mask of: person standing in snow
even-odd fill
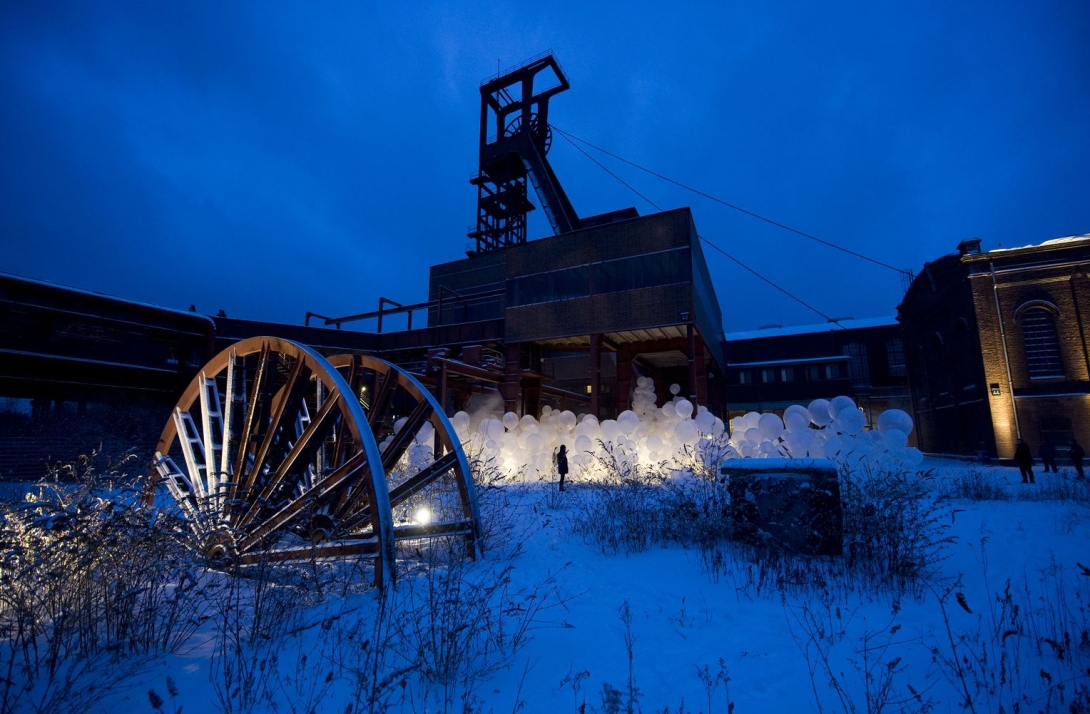
[[[564,492],[564,487],[565,477],[568,472],[568,464],[565,445],[561,445],[556,456],[556,464],[559,477],[559,490]]]
[[[1016,449],[1014,455],[1014,459],[1020,470],[1023,483],[1035,483],[1032,467],[1032,456],[1028,444],[1021,439],[1018,439]]]
[[[1046,437],[1039,451],[1039,456],[1042,461],[1044,473],[1048,473],[1050,471],[1057,474],[1057,469],[1055,461],[1056,449],[1049,439]]]
[[[1077,443],[1075,439],[1071,439],[1069,454],[1072,463],[1076,470],[1078,479],[1084,479],[1083,461],[1085,453],[1082,447]]]

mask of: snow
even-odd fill
[[[727,333],[725,338],[728,342],[769,337],[777,337],[818,333],[844,329],[858,329],[899,325],[897,318],[893,316],[857,319],[851,318],[840,319],[835,322],[831,322],[784,327],[780,326],[762,328],[757,330]]]
[[[973,639],[992,628],[1019,630],[1004,637],[1008,683],[975,699],[976,711],[995,711],[1024,694],[1023,711],[1068,711],[1059,698],[1041,699],[1043,676],[1070,676],[1065,697],[1087,684],[1085,647],[1077,645],[1088,627],[1086,578],[1077,563],[1086,563],[1090,520],[1086,485],[1070,481],[1072,473],[1039,474],[1037,486],[1022,486],[1016,469],[929,458],[920,466],[934,495],[950,494],[958,483],[978,482],[1001,500],[943,499],[941,508],[950,539],[945,558],[915,592],[860,590],[833,578],[824,587],[814,581],[783,588],[755,583],[757,565],[737,559],[732,570],[713,578],[701,564],[698,549],[654,546],[639,554],[611,554],[573,534],[573,523],[593,485],[577,483],[562,495],[549,483],[511,486],[508,512],[519,529],[489,546],[485,558],[468,566],[470,572],[485,573],[509,565],[512,587],[531,588],[554,575],[564,604],[545,611],[529,642],[506,668],[480,684],[476,691],[479,711],[574,712],[585,698],[589,711],[602,711],[600,692],[606,683],[626,693],[630,675],[626,633],[632,638],[632,675],[643,711],[709,711],[708,692],[697,673],[706,665],[712,680],[721,668],[729,672],[729,696],[737,711],[845,711],[846,707],[820,665],[819,650],[827,652],[831,671],[853,705],[864,711],[867,661],[875,683],[886,670],[894,673],[890,692],[914,711],[909,685],[937,704],[937,711],[961,711],[959,685],[938,662],[952,651],[946,629],[966,638],[957,651],[972,662],[991,645]],[[209,677],[214,641],[197,639],[188,651],[164,658],[108,703],[107,711],[148,711],[147,689],[165,697],[165,676],[172,676],[180,693],[175,704],[189,714],[220,711]],[[319,662],[331,633],[313,626],[284,642],[281,661],[287,675],[297,676],[291,652],[308,652],[308,662]],[[341,598],[333,593],[313,609],[315,622],[325,613],[345,611],[343,620],[369,617],[376,601],[371,592]],[[344,712],[351,698],[347,685],[338,678],[321,700],[317,711]],[[1045,640],[1061,636],[1050,625],[1064,619],[1073,641],[1063,662]],[[713,687],[710,712],[728,711],[721,681]],[[442,711],[408,703],[387,711]],[[1018,615],[1002,603],[1009,582],[1010,601],[1019,605]],[[631,616],[629,630],[621,618],[626,604]],[[406,576],[396,588],[410,588],[413,578]],[[1014,624],[992,621],[1001,618],[1022,619]]]

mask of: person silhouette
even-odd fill
[[[568,463],[565,445],[561,445],[556,456],[556,464],[559,477],[559,490],[564,492],[565,478],[568,471]]]

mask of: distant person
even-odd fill
[[[1056,449],[1049,439],[1045,438],[1043,443],[1039,451],[1039,456],[1042,462],[1044,473],[1048,472],[1057,473],[1057,467],[1055,461],[1056,453]]]
[[[1085,452],[1075,439],[1071,439],[1069,453],[1072,463],[1076,470],[1078,479],[1084,479],[1083,460],[1085,456]]]
[[[1035,480],[1032,468],[1032,456],[1028,445],[1023,439],[1018,439],[1016,449],[1014,455],[1014,459],[1020,471],[1023,483],[1035,483]]]
[[[561,445],[556,456],[556,464],[559,477],[559,491],[564,491],[565,476],[568,472],[568,463],[565,445]]]

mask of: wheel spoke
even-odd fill
[[[267,482],[259,495],[252,501],[249,509],[243,517],[237,522],[238,527],[244,528],[255,518],[285,479],[292,472],[301,454],[311,448],[316,435],[320,434],[330,419],[334,416],[340,397],[339,392],[335,392],[325,402],[319,412],[296,441],[275,472]],[[309,488],[315,484],[308,484]]]
[[[383,452],[382,457],[384,470],[388,472],[395,467],[413,441],[416,434],[424,423],[429,420],[433,412],[431,404],[427,401],[421,401],[415,407],[400,430],[394,435],[391,441]]]
[[[300,378],[305,366],[302,359],[297,359],[285,384],[271,400],[271,414],[261,442],[254,456],[254,461],[247,479],[247,492],[264,485],[261,480],[266,470],[266,466],[273,444],[283,437],[281,426],[290,405],[298,403],[301,388],[306,382]]]
[[[256,476],[255,472],[246,473],[245,468],[254,436],[255,423],[258,419],[258,412],[266,406],[262,396],[264,391],[270,357],[270,352],[268,344],[262,344],[256,375],[251,386],[245,419],[239,441],[234,471],[234,484],[231,491],[231,500],[237,499],[240,490],[244,496],[248,494]]]

